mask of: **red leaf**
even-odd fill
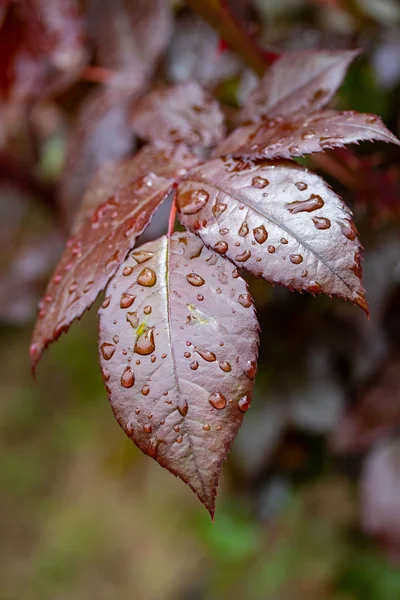
[[[0,59],[1,63],[0,74],[0,86],[3,93],[12,97],[15,102],[34,97],[46,97],[59,91],[72,83],[77,77],[87,58],[84,43],[83,28],[79,10],[79,4],[74,0],[24,0],[8,7],[0,34]]]
[[[219,105],[205,90],[195,83],[187,83],[171,87],[155,90],[140,100],[134,102],[131,115],[133,129],[140,137],[150,140],[160,140],[170,142],[184,142],[190,145],[199,145],[209,146],[219,141],[224,136],[223,114]]]
[[[39,317],[33,335],[31,349],[32,364],[35,369],[43,350],[69,328],[70,324],[92,305],[98,294],[105,286],[134,244],[136,239],[149,223],[155,211],[172,189],[173,180],[151,175],[147,175],[121,188],[115,195],[99,206],[92,216],[70,240],[48,285],[44,296],[39,306]]]
[[[74,233],[78,230],[89,215],[101,204],[123,187],[143,174],[152,173],[158,176],[175,178],[182,177],[190,167],[198,164],[199,160],[183,144],[173,145],[158,143],[145,146],[132,157],[115,162],[109,162],[99,169],[91,181],[82,201],[79,211],[76,216],[73,227]]]
[[[88,28],[96,47],[98,63],[102,66],[118,72],[122,76],[117,79],[123,85],[136,85],[137,80],[149,75],[168,42],[172,33],[172,17],[169,3],[164,0],[89,0],[88,13]]]
[[[125,90],[125,92],[110,87],[97,89],[92,92],[81,106],[75,123],[70,134],[67,151],[66,161],[60,188],[60,198],[63,209],[70,222],[79,206],[88,183],[97,169],[108,161],[117,160],[127,155],[132,148],[134,136],[128,123],[127,106],[131,93]]]
[[[231,154],[235,156],[246,156],[270,158],[300,156],[336,147],[341,147],[347,144],[377,140],[391,143],[400,144],[399,140],[389,131],[376,115],[357,113],[352,111],[338,112],[331,110],[327,110],[308,115],[298,115],[286,120],[276,118],[246,125],[237,129],[227,138],[220,143],[216,150],[215,155],[220,156]]]
[[[204,247],[199,239],[187,233],[176,233],[170,238],[164,237],[144,245],[130,254],[113,279],[107,291],[107,297],[100,314],[100,358],[103,375],[115,416],[121,426],[143,452],[154,458],[163,466],[189,484],[213,517],[216,491],[221,466],[249,404],[256,369],[258,328],[254,307],[246,285],[229,263]]]
[[[327,51],[302,51],[285,54],[270,66],[257,89],[251,94],[242,112],[242,121],[257,120],[259,116],[267,115],[271,118],[277,116],[286,117],[297,112],[313,112],[325,106],[334,95],[341,84],[349,65],[357,55],[357,51]]]
[[[237,264],[256,275],[299,291],[308,291],[312,293],[324,293],[353,301],[367,311],[367,303],[361,282],[360,247],[351,212],[321,178],[305,169],[292,163],[285,162],[255,161],[229,158],[224,160],[216,159],[194,169],[178,185],[177,204],[180,220],[184,226],[198,234],[205,243]]]

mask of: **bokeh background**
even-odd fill
[[[323,174],[352,208],[365,250],[363,269],[372,314],[369,322],[359,309],[343,302],[293,293],[250,279],[262,329],[260,362],[253,402],[223,471],[214,524],[188,488],[144,455],[128,440],[113,418],[97,363],[97,321],[95,308],[46,354],[34,382],[30,372],[28,349],[38,300],[62,250],[71,205],[56,193],[66,156],[68,136],[83,100],[98,84],[78,80],[50,100],[32,103],[32,94],[12,95],[4,52],[0,57],[0,335],[0,600],[396,600],[400,599],[400,198],[399,149],[376,144],[330,154],[342,171]],[[245,26],[253,28],[265,46],[280,51],[304,48],[363,48],[363,55],[354,63],[335,102],[338,107],[378,113],[395,134],[400,135],[400,4],[394,0],[261,0],[234,4]],[[221,50],[219,34],[188,9],[176,3],[171,32],[154,77],[172,82],[195,78],[209,86],[232,110],[254,84],[254,76],[229,49]],[[9,48],[10,27],[23,21],[13,0],[0,4],[0,48]],[[164,232],[167,207],[152,226],[151,237]]]

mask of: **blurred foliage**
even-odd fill
[[[343,186],[342,193],[355,212],[365,246],[365,282],[372,308],[369,324],[353,306],[323,298],[311,299],[250,280],[263,332],[259,370],[254,400],[223,473],[215,524],[185,486],[143,455],[125,436],[113,419],[101,379],[96,350],[96,313],[95,309],[45,356],[35,384],[30,374],[28,352],[34,306],[59,251],[59,239],[53,240],[42,257],[29,244],[23,258],[13,255],[22,235],[21,221],[29,238],[54,217],[52,206],[43,219],[43,207],[29,195],[29,211],[19,214],[16,203],[0,203],[2,221],[11,215],[16,238],[1,230],[3,244],[13,258],[11,271],[2,275],[2,286],[7,288],[1,314],[0,409],[0,600],[132,600],[396,600],[400,599],[399,540],[391,540],[386,521],[368,536],[363,530],[363,464],[374,448],[372,441],[358,453],[343,436],[350,414],[357,419],[357,430],[368,433],[375,422],[381,423],[384,440],[396,438],[400,411],[390,410],[378,397],[387,397],[387,383],[379,387],[387,366],[400,349],[400,261],[399,222],[394,218],[375,224],[367,207],[358,204],[352,191]],[[366,54],[355,63],[337,99],[340,108],[379,113],[398,135],[399,131],[400,68],[396,71],[398,46],[387,41],[400,36],[395,3],[387,2],[380,12],[368,2],[357,2],[361,10],[346,12],[346,2],[276,1],[257,0],[263,41],[280,49],[304,47],[363,47]],[[44,137],[36,173],[50,185],[57,179],[65,150],[65,123],[57,111],[37,115],[36,126]],[[212,83],[218,97],[233,108],[251,87],[251,79],[229,54],[225,77],[196,63],[204,82]],[[398,167],[396,150],[378,147],[380,163]],[[13,143],[29,154],[29,134],[18,132]],[[377,400],[371,410],[357,410],[372,387]],[[186,54],[171,49],[166,69],[174,80],[174,62]],[[11,287],[10,272],[33,275],[19,287]],[[384,47],[390,82],[383,85],[382,62],[375,60]],[[400,377],[391,383],[392,404],[400,404]],[[60,105],[74,104],[76,90],[60,100]],[[11,312],[25,298],[24,311]],[[35,188],[33,197],[42,198],[41,191]],[[209,32],[215,48],[219,40]],[[10,192],[2,189],[2,200]]]

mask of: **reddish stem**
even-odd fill
[[[174,230],[174,227],[177,209],[176,210],[176,205],[175,198],[173,198],[169,216],[168,225],[168,235],[171,236]]]
[[[88,66],[83,69],[80,76],[81,80],[98,83],[107,83],[115,76],[115,72],[106,68],[98,66]]]

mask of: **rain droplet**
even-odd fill
[[[190,352],[186,351],[184,353],[184,357],[186,358],[190,358],[191,354]]]
[[[245,222],[244,221],[241,225],[240,230],[239,228],[238,234],[239,236],[244,237],[248,234],[249,230],[248,224]]]
[[[254,380],[257,372],[257,365],[255,361],[247,361],[246,366],[244,370],[245,374],[250,380]]]
[[[144,307],[143,311],[145,315],[147,315],[151,314],[152,310],[151,306],[148,305]]]
[[[241,412],[245,413],[250,407],[250,399],[246,396],[245,396],[241,398],[238,403],[238,406]]]
[[[197,300],[199,301],[203,301],[204,300],[204,296],[202,294],[198,294],[197,296]]]
[[[240,254],[235,257],[235,260],[239,262],[245,262],[251,257],[251,253],[249,250],[245,250],[244,252]]]
[[[140,273],[137,278],[137,283],[140,285],[147,287],[151,287],[155,285],[157,278],[155,273],[152,269],[148,268],[144,268]]]
[[[182,435],[179,435],[176,439],[176,443],[178,443],[178,444],[182,443],[183,439]]]
[[[155,351],[155,347],[154,336],[153,331],[154,327],[147,328],[142,335],[138,336],[134,348],[134,352],[141,355],[148,355]]]
[[[154,256],[154,252],[144,251],[145,250],[140,250],[138,251],[132,252],[131,256],[135,259],[137,263],[141,264],[152,258]]]
[[[110,372],[105,367],[101,369],[103,379],[105,382],[109,381],[110,377]]]
[[[374,115],[367,117],[366,122],[370,124],[371,124],[375,123],[378,119],[378,117]]]
[[[246,308],[250,307],[253,303],[250,294],[246,293],[244,294],[240,294],[238,298],[238,302],[244,307]]]
[[[304,261],[302,255],[298,254],[291,254],[289,257],[291,262],[294,264],[299,264]]]
[[[252,186],[258,189],[264,189],[267,185],[268,187],[269,182],[266,178],[262,178],[262,177],[257,176],[252,179]]]
[[[209,198],[208,192],[204,190],[194,190],[192,191],[184,192],[180,194],[179,203],[179,209],[183,214],[190,215],[195,214],[201,210],[206,204]]]
[[[148,423],[146,423],[143,427],[144,432],[148,434],[152,433],[152,426]]]
[[[343,221],[339,221],[339,224],[343,235],[348,239],[352,241],[353,241],[357,238],[358,232],[355,226],[354,222],[351,221],[347,219]]]
[[[121,377],[121,385],[125,388],[130,388],[134,385],[135,379],[134,374],[131,368],[132,367],[127,366],[124,371]]]
[[[302,182],[296,182],[295,185],[299,191],[303,191],[307,189],[308,187],[308,185],[306,183]]]
[[[139,322],[139,318],[137,314],[137,312],[128,312],[126,315],[126,319],[133,328],[136,329],[138,326]]]
[[[311,130],[306,132],[302,135],[302,139],[304,140],[308,140],[311,139],[315,136],[315,132]]]
[[[206,350],[202,350],[197,348],[195,350],[205,361],[210,362],[214,362],[216,359],[216,355],[212,352]]]
[[[225,372],[229,372],[231,371],[231,367],[230,363],[225,361],[221,361],[219,364],[220,369],[224,371]]]
[[[259,226],[253,229],[253,234],[256,241],[260,244],[264,243],[267,239],[268,237],[268,233],[264,225]]]
[[[104,309],[108,307],[110,303],[111,299],[111,295],[109,295],[109,296],[105,298],[102,304],[102,308]]]
[[[320,284],[318,282],[314,281],[309,284],[306,289],[307,289],[307,291],[313,294],[317,294],[321,293],[322,289]]]
[[[222,430],[222,426],[218,425],[215,427],[216,431],[221,431]]]
[[[190,363],[190,369],[194,370],[198,370],[197,369],[199,365],[200,364],[196,361],[192,361],[194,362]]]
[[[296,146],[290,146],[289,149],[288,148],[290,154],[299,154],[300,152],[299,148]]]
[[[324,202],[322,198],[318,195],[312,194],[309,199],[301,201],[296,201],[286,204],[286,209],[287,207],[290,213],[295,214],[302,212],[312,212],[324,206]]]
[[[113,340],[115,344],[118,344],[119,342],[119,337],[120,336],[117,335],[113,336]]]
[[[101,352],[104,359],[105,360],[110,360],[112,357],[116,349],[114,344],[107,343],[103,343],[100,347]]]
[[[226,210],[227,206],[226,204],[217,202],[213,205],[212,210],[213,214],[215,218],[217,218]]]
[[[184,417],[187,415],[189,407],[187,401],[185,400],[179,404],[178,407],[178,412]]]
[[[226,406],[226,401],[227,403],[225,396],[221,393],[217,391],[212,393],[209,397],[209,403],[216,409],[221,410],[225,408]]]
[[[83,293],[87,293],[92,287],[94,283],[94,281],[90,281],[86,283],[83,289]]]
[[[214,245],[214,250],[219,253],[221,254],[225,254],[226,253],[228,249],[228,245],[225,241],[221,240]]]
[[[120,307],[123,309],[129,308],[133,303],[135,300],[136,296],[132,294],[127,293],[123,293],[121,296],[120,303]]]
[[[268,248],[268,252],[272,254],[275,253],[275,246],[271,245],[269,245]]]
[[[77,282],[74,282],[70,285],[69,290],[69,294],[70,294],[74,293],[77,288]],[[46,301],[46,296],[45,299]]]
[[[150,391],[150,387],[148,385],[144,385],[141,390],[141,394],[145,396],[147,396],[148,395]]]
[[[204,424],[202,428],[203,428],[204,431],[208,431],[210,430],[210,426],[207,422],[206,424]]]
[[[240,275],[240,274],[238,270],[236,269],[235,268],[232,272],[232,277],[235,279],[241,276]]]
[[[198,275],[194,273],[191,273],[186,276],[187,281],[193,286],[198,287],[199,287],[205,284],[205,280],[201,277]]]
[[[129,276],[131,275],[133,271],[133,267],[129,266],[125,267],[124,266],[123,272],[122,272],[124,276]]]
[[[285,245],[288,244],[288,240],[285,238],[281,238],[280,242]]]
[[[328,218],[320,217],[313,217],[312,220],[316,228],[320,230],[325,230],[329,228],[330,228],[331,224],[330,220]]]

